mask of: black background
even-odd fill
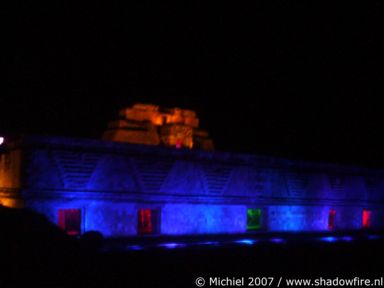
[[[98,138],[120,108],[138,102],[147,102],[196,110],[201,120],[202,127],[208,129],[215,141],[217,149],[304,159],[383,166],[384,160],[382,132],[383,58],[384,53],[383,4],[379,2],[337,3],[326,2],[266,1],[247,6],[236,2],[211,4],[201,1],[166,4],[142,1],[70,3],[63,1],[37,1],[25,2],[11,1],[7,4],[1,4],[0,134],[30,133],[75,136]]]

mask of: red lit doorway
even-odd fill
[[[335,209],[331,209],[330,211],[329,209],[328,218],[328,230],[333,230],[335,229],[336,219],[336,211]]]
[[[372,211],[365,209],[364,208],[362,215],[362,228],[367,229],[367,228],[371,228],[372,222]]]
[[[73,236],[80,235],[81,233],[81,210],[79,209],[59,209],[58,212],[58,223],[59,227],[63,229],[67,234]]]
[[[139,209],[138,212],[138,235],[159,234],[160,232],[160,211],[156,209]]]

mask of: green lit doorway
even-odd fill
[[[248,208],[247,211],[247,231],[252,231],[259,230],[262,226],[262,220],[261,218],[262,214],[262,210],[259,208]]]

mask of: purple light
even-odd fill
[[[376,240],[382,238],[378,235],[369,235],[366,237],[370,240]]]
[[[354,238],[350,236],[343,236],[341,239],[341,241],[349,242],[353,241]]]
[[[200,242],[196,244],[201,245],[213,245],[214,246],[215,245],[219,245],[220,243],[216,241],[209,241],[205,242]]]
[[[0,137],[0,144],[1,146],[4,142],[4,137]]]
[[[187,245],[183,243],[176,243],[170,242],[172,243],[167,243],[159,244],[158,246],[169,249],[179,248],[186,247]]]
[[[130,250],[138,251],[139,250],[143,250],[144,248],[143,246],[137,245],[133,245],[131,246],[127,246],[127,249]]]
[[[272,243],[279,244],[286,243],[286,241],[284,239],[280,238],[272,238],[268,240]]]

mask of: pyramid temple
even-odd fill
[[[169,147],[195,149],[210,150],[214,149],[213,141],[209,136],[207,131],[199,129],[199,120],[196,115],[195,111],[177,108],[164,108],[157,105],[137,103],[130,107],[119,110],[118,119],[109,123],[107,131],[104,132],[103,139],[108,140],[135,144],[154,145],[160,145]]]

